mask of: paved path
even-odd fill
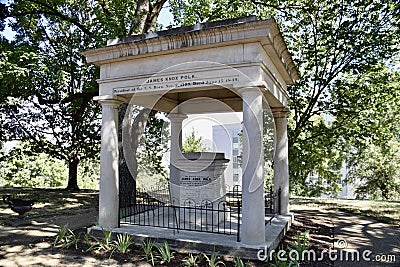
[[[97,212],[98,211],[70,216],[57,217],[57,219],[33,220],[31,225],[15,227],[0,225],[0,266],[89,266],[100,266],[103,264],[90,257],[82,257],[74,255],[62,254],[57,249],[53,250],[49,242],[37,242],[43,239],[57,235],[59,227],[68,224],[68,228],[72,229],[76,229],[94,224],[96,220]],[[103,263],[107,265],[117,265],[115,261],[110,260]]]
[[[335,242],[334,247],[344,254],[341,261],[339,252],[339,259],[334,266],[342,267],[353,266],[358,266],[362,267],[367,266],[400,266],[400,227],[382,223],[368,217],[355,215],[341,212],[334,212],[332,216],[334,223],[334,232]]]
[[[400,227],[398,226],[379,222],[374,219],[364,216],[343,212],[327,210],[319,210],[313,207],[307,207],[301,206],[302,210],[294,210],[295,214],[303,213],[315,220],[322,218],[329,220],[332,228],[334,244],[327,244],[326,253],[330,251],[331,258],[334,262],[334,267],[345,267],[349,266],[360,267],[379,267],[383,266],[396,267],[400,267]]]

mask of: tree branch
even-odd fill
[[[57,17],[76,26],[89,36],[93,35],[91,31],[87,29],[84,25],[77,20],[73,18],[63,14],[55,9],[49,5],[46,4],[39,1],[30,0],[26,0],[28,1],[42,6],[50,10],[34,10],[22,12],[12,12],[8,14],[8,18],[13,16],[17,17],[29,15],[49,15]]]
[[[146,29],[144,30],[149,31],[155,30],[155,26],[157,21],[157,19],[161,11],[163,6],[167,1],[168,0],[162,0],[158,1],[154,4],[150,4],[149,14],[147,18]]]

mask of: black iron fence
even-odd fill
[[[168,185],[149,189],[145,192],[137,189],[135,202],[120,200],[120,223],[173,229],[179,232],[180,230],[215,233],[219,234],[236,235],[238,242],[240,234],[241,212],[242,192],[240,186],[235,186],[226,195],[223,201],[216,202],[204,201],[198,205],[191,199],[184,200],[182,205],[174,205],[170,200],[170,190]],[[280,213],[280,190],[274,192],[271,187],[270,190],[265,192],[265,215],[268,216],[270,224],[276,214]]]
[[[272,185],[267,191],[266,189],[264,194],[265,208],[265,216],[269,218],[266,222],[267,223],[271,223],[272,220],[276,215],[281,213],[281,197],[280,199],[281,192],[281,188],[280,188],[276,191],[274,191]],[[239,200],[241,204],[242,193],[240,185],[235,185],[232,190],[227,193],[227,198],[230,199]]]

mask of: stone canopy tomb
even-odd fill
[[[240,243],[249,246],[263,246],[268,238],[266,233],[265,212],[263,130],[263,115],[265,110],[271,114],[275,134],[274,147],[274,191],[281,190],[279,208],[282,215],[289,214],[288,146],[286,117],[289,111],[287,87],[293,84],[298,78],[297,71],[275,20],[258,20],[254,17],[241,18],[207,23],[112,40],[104,47],[83,52],[88,62],[100,67],[99,96],[94,99],[102,105],[101,165],[100,173],[99,227],[119,228],[118,137],[118,108],[121,103],[128,103],[167,113],[171,124],[170,165],[171,197],[176,205],[183,206],[182,195],[189,194],[185,182],[193,178],[189,172],[194,172],[195,164],[190,163],[197,160],[201,155],[184,156],[181,151],[182,141],[181,133],[183,120],[190,114],[201,114],[225,112],[243,112],[242,158],[241,211],[238,223],[240,227]],[[227,161],[222,155],[214,153],[209,163],[214,165],[202,170],[200,180],[219,178],[223,173],[216,174],[215,168],[220,170]],[[210,202],[217,203],[225,194],[220,194]],[[192,191],[205,192],[198,188]]]

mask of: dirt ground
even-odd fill
[[[145,255],[141,247],[131,247],[131,251],[126,254],[114,253],[111,257],[109,252],[95,252],[85,253],[86,248],[80,244],[77,250],[71,246],[69,249],[54,248],[51,244],[60,227],[65,225],[79,233],[83,233],[96,222],[98,197],[97,192],[89,191],[74,193],[52,190],[37,189],[39,190],[8,189],[0,188],[0,196],[6,194],[26,194],[37,199],[34,209],[25,215],[29,225],[16,226],[17,217],[1,200],[0,209],[0,266],[150,266],[145,259]],[[391,225],[379,224],[372,219],[352,214],[306,207],[297,206],[293,209],[295,220],[290,230],[279,247],[294,246],[299,233],[310,232],[307,241],[307,248],[315,251],[319,255],[325,255],[317,261],[303,262],[301,266],[348,266],[344,263],[335,262],[321,252],[334,248],[338,237],[345,235],[347,241],[356,243],[362,237],[367,238],[374,247],[378,247],[383,251],[390,249],[391,253],[398,254],[396,262],[385,265],[373,264],[353,266],[400,266],[400,255],[398,251],[400,242],[396,245],[396,235],[400,236],[396,227]],[[182,266],[182,260],[186,255],[176,253],[172,263],[160,265],[158,261],[155,266]],[[357,225],[363,225],[368,228],[366,233],[357,230]],[[251,262],[250,266],[268,266],[263,262]],[[224,259],[227,266],[235,266],[231,259]],[[343,231],[349,227],[355,227],[354,234],[352,229],[348,232]],[[381,239],[370,231],[379,231]],[[347,222],[342,218],[348,218]]]
[[[26,213],[21,220],[16,213],[12,211],[4,201],[0,198],[0,246],[12,244],[26,244],[34,241],[37,239],[53,236],[57,233],[60,226],[68,225],[69,228],[76,229],[95,224],[97,219],[98,209],[98,193],[94,191],[83,190],[76,193],[65,191],[50,189],[11,188],[10,188],[0,188],[0,197],[8,195],[21,198],[27,198],[36,200],[32,210]]]

